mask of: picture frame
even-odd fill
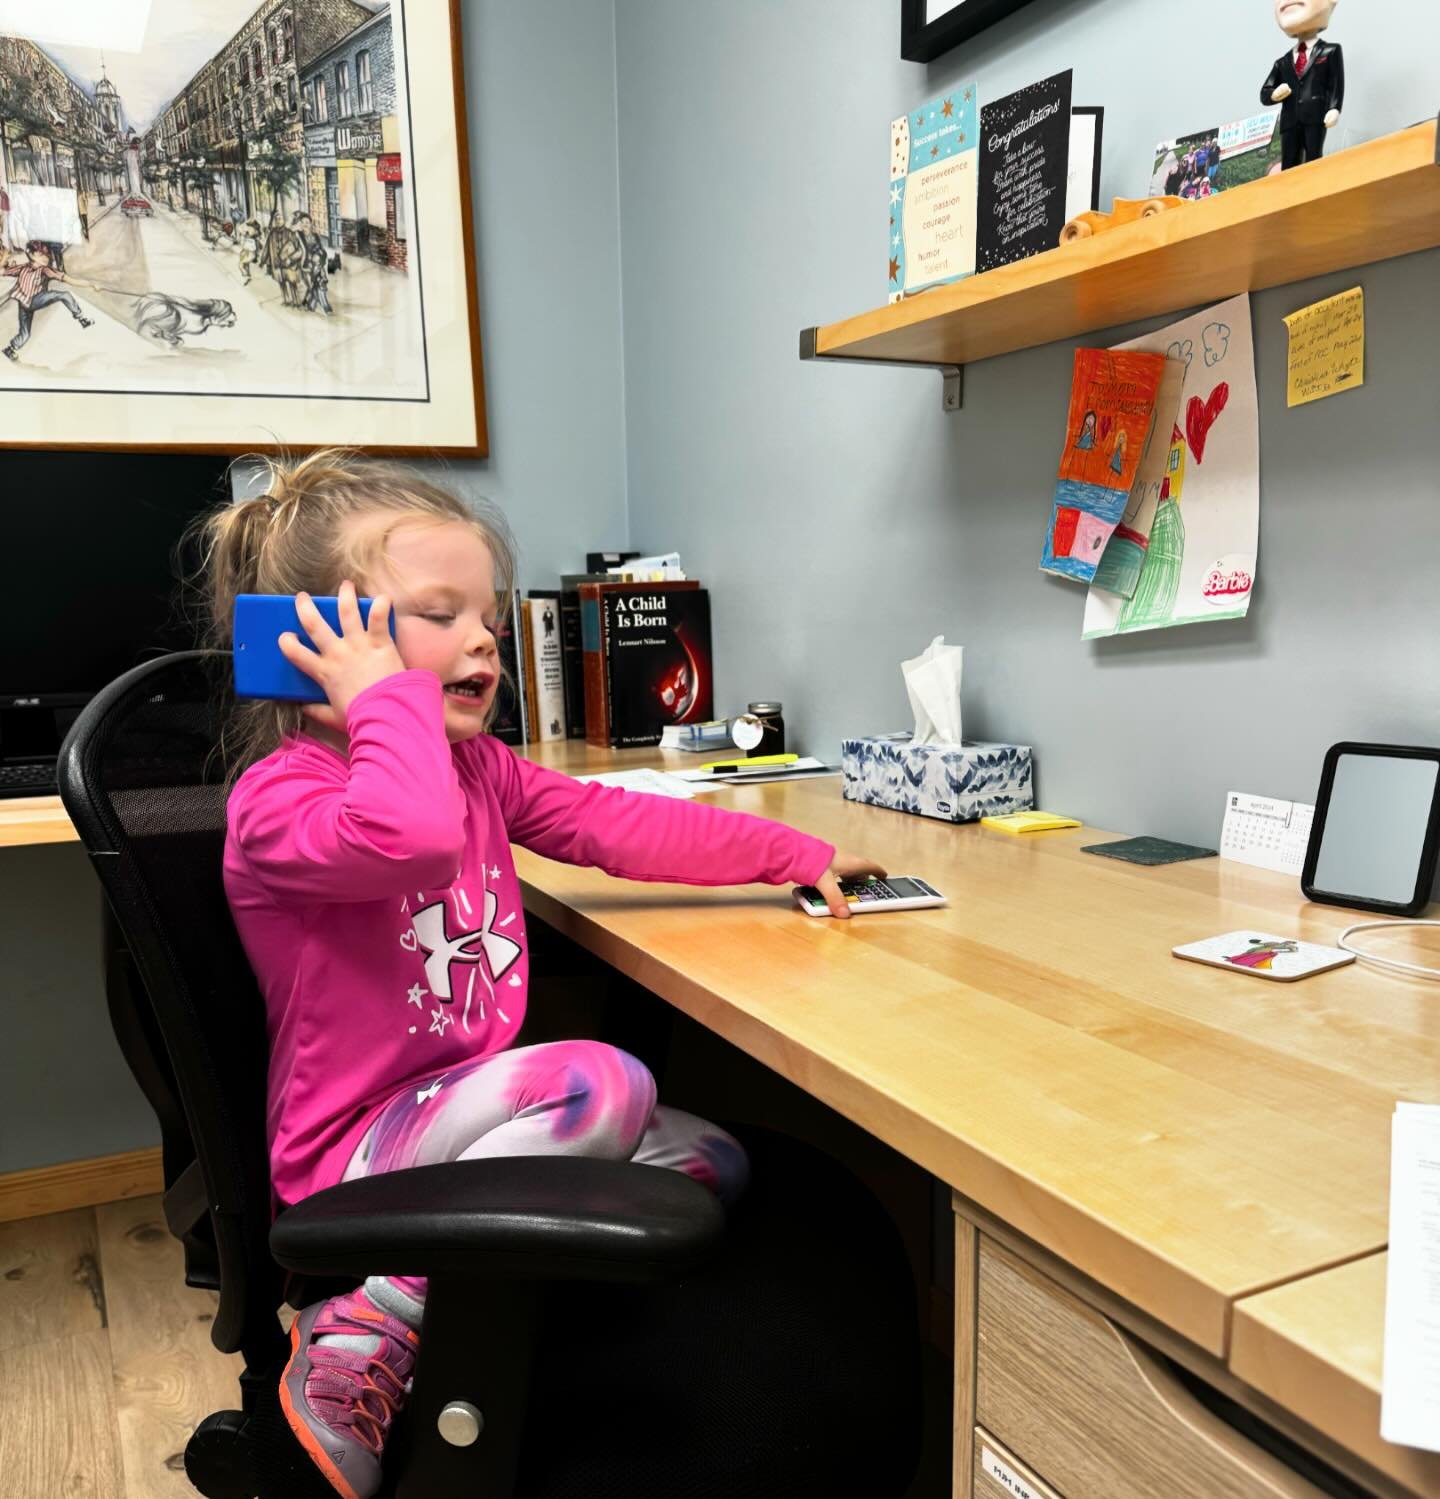
[[[1326,754],[1300,883],[1301,891],[1312,902],[1377,912],[1394,917],[1418,916],[1429,903],[1440,858],[1440,748],[1345,741],[1331,746]],[[1380,885],[1391,887],[1382,895]]]
[[[901,57],[908,61],[928,62],[1021,8],[1029,0],[901,0]]]
[[[459,0],[190,0],[182,36],[168,37],[161,6],[138,52],[81,45],[53,31],[40,7],[22,35],[0,34],[0,448],[300,453],[333,444],[372,453],[488,456]]]

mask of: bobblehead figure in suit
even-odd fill
[[[1295,46],[1275,62],[1259,94],[1263,105],[1283,104],[1279,124],[1282,146],[1282,170],[1322,157],[1327,131],[1338,122],[1344,99],[1343,49],[1322,40],[1319,34],[1329,26],[1338,0],[1275,0],[1276,21],[1287,35],[1295,39]]]

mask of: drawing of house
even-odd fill
[[[1171,448],[1159,503],[1151,530],[1138,585],[1121,612],[1116,631],[1125,632],[1162,626],[1171,622],[1178,593],[1185,548],[1185,530],[1180,507],[1187,457],[1185,439],[1178,425],[1173,429]]]
[[[1184,437],[1179,426],[1175,425],[1173,430],[1170,454],[1166,467],[1166,475],[1162,485],[1161,500],[1172,499],[1179,503],[1184,480],[1186,457],[1186,446]]]

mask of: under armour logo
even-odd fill
[[[487,891],[485,897],[484,921],[481,929],[462,933],[453,938],[448,935],[446,907],[443,900],[427,906],[413,914],[412,923],[420,944],[427,954],[424,966],[427,985],[434,996],[447,1003],[454,1001],[450,980],[450,965],[454,962],[479,964],[483,953],[493,978],[498,979],[513,965],[522,950],[519,943],[492,930],[497,910],[497,896]]]

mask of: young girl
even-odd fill
[[[742,1189],[747,1169],[740,1145],[712,1124],[657,1104],[654,1080],[637,1060],[588,1040],[515,1048],[525,1014],[528,961],[521,896],[509,844],[625,878],[716,885],[751,882],[818,884],[835,916],[849,915],[836,880],[884,870],[770,820],[586,783],[529,763],[488,734],[500,673],[495,635],[514,587],[514,553],[503,521],[402,469],[323,452],[293,465],[270,463],[267,493],[215,511],[205,522],[208,597],[214,642],[225,647],[236,593],[294,594],[314,651],[287,633],[280,649],[325,690],[325,705],[242,704],[233,725],[241,773],[229,800],[224,879],[238,930],[265,997],[270,1048],[267,1124],[274,1192],[285,1203],[351,1178],[447,1160],[548,1153],[627,1159],[682,1170],[730,1201]],[[335,1490],[351,1499],[377,1492],[384,1441],[411,1382],[426,1287],[422,1279],[375,1276],[354,1291],[301,1311],[279,1393],[291,1428]],[[309,595],[339,594],[341,631],[328,628]],[[356,592],[374,596],[368,627],[361,624]]]

